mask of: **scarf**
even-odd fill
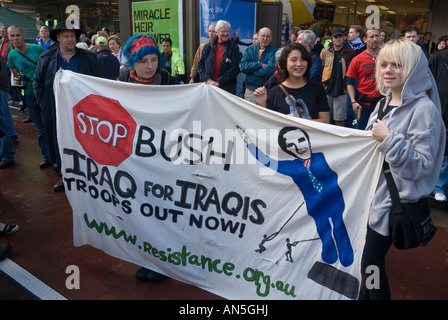
[[[147,80],[143,80],[137,77],[134,70],[130,70],[130,75],[132,79],[139,83],[147,85],[154,84],[152,85],[157,85],[161,83],[161,76],[159,72],[156,72],[154,76],[151,79]]]

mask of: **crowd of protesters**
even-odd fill
[[[356,25],[346,29],[336,28],[327,32],[321,41],[319,32],[292,28],[289,42],[279,49],[272,45],[272,31],[264,26],[254,36],[252,44],[247,44],[243,55],[240,50],[241,43],[231,37],[231,24],[221,19],[208,27],[208,40],[198,47],[190,73],[187,77],[184,62],[173,48],[172,39],[166,38],[161,41],[162,52],[151,36],[134,35],[124,44],[118,35],[111,35],[107,29],[92,33],[77,29],[67,29],[65,22],[56,22],[48,15],[46,21],[36,21],[36,43],[26,43],[22,27],[14,25],[1,28],[0,91],[1,95],[0,148],[1,156],[0,169],[6,169],[14,165],[14,144],[19,142],[8,107],[17,107],[31,117],[23,121],[33,123],[36,127],[42,159],[38,166],[42,169],[53,167],[57,175],[62,176],[57,134],[53,80],[56,72],[61,69],[113,80],[150,85],[177,85],[202,82],[222,89],[258,105],[288,115],[361,130],[371,130],[373,138],[380,142],[380,148],[397,179],[407,200],[412,201],[433,193],[437,201],[446,201],[446,185],[448,181],[448,163],[445,128],[448,123],[448,94],[446,88],[448,52],[444,38],[433,44],[430,33],[426,33],[420,41],[416,27],[409,26],[398,39],[386,39],[384,30],[366,29]],[[383,176],[373,200],[363,260],[379,265],[384,274],[384,258],[391,244],[385,221],[389,209]],[[384,286],[379,291],[363,289],[361,298],[390,299],[386,277],[383,273]],[[161,274],[142,267],[136,274],[137,278],[157,281],[163,278]],[[0,224],[0,236],[18,231],[18,225]],[[3,244],[0,248],[0,258],[7,256],[11,250],[11,245]],[[382,112],[379,101],[384,101],[387,110],[381,118],[377,115]],[[54,192],[65,191],[62,180],[54,188]],[[245,79],[244,83],[237,79],[242,75]]]

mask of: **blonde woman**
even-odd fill
[[[436,85],[433,77],[428,67],[428,61],[420,47],[409,40],[390,40],[381,50],[376,61],[376,76],[378,89],[385,97],[384,105],[380,102],[371,115],[367,126],[372,132],[372,137],[379,142],[379,149],[384,155],[398,189],[401,203],[416,202],[430,194],[437,182],[444,152],[445,138],[445,128],[441,115],[441,108]],[[391,245],[391,236],[389,230],[389,217],[392,204],[390,194],[384,174],[381,174],[370,210],[366,242],[362,259],[362,270],[367,277],[366,268],[372,265],[378,266],[380,272],[379,277],[380,281],[378,289],[369,289],[365,285],[361,290],[360,299],[390,299],[390,291],[385,271],[385,257]]]

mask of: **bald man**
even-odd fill
[[[271,45],[272,37],[272,32],[269,28],[265,27],[258,30],[258,37],[259,43],[248,47],[239,65],[241,70],[246,76],[246,90],[244,96],[245,99],[254,103],[255,101],[253,94],[255,89],[263,86],[270,77],[274,74],[275,68],[275,54],[278,49]]]

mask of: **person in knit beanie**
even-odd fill
[[[120,81],[145,84],[160,85],[168,85],[179,84],[179,82],[166,71],[162,69],[159,62],[160,52],[155,41],[151,36],[139,35],[133,35],[127,42],[123,50],[123,54],[126,59],[126,65],[128,69],[124,70],[120,75],[118,79]]]
[[[123,54],[126,59],[126,67],[128,68],[121,72],[118,78],[119,81],[148,85],[172,85],[179,84],[178,80],[171,76],[169,72],[161,68],[159,61],[160,52],[153,38],[149,36],[137,35],[133,35],[127,42],[123,50]],[[140,267],[135,274],[136,279],[147,280],[155,282],[162,280],[165,276],[162,274],[144,267]]]

